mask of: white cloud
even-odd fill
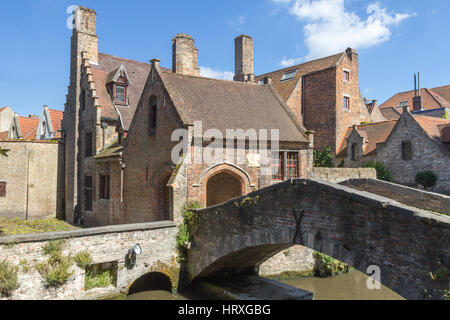
[[[237,30],[241,30],[243,25],[244,25],[246,21],[246,17],[245,15],[241,15],[241,16],[234,18],[232,18],[228,19],[228,23],[230,27]]]
[[[280,65],[284,67],[289,67],[293,65],[298,64],[304,60],[304,58],[287,58],[285,57],[281,60]]]
[[[233,72],[228,71],[224,71],[216,69],[205,67],[200,67],[200,72],[201,76],[209,78],[221,79],[226,80],[233,80],[234,74]]]
[[[318,58],[336,53],[345,50],[348,46],[356,49],[367,48],[389,40],[392,26],[398,26],[401,21],[416,15],[407,13],[389,13],[386,8],[381,8],[379,3],[375,2],[369,5],[366,10],[367,16],[365,20],[360,17],[354,12],[348,11],[345,7],[344,0],[271,0],[271,2],[282,5],[289,4],[289,13],[297,18],[301,22],[306,23],[303,30],[305,38],[305,43],[309,50],[306,59],[308,60]]]

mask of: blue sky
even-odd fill
[[[39,114],[43,105],[47,104],[50,108],[63,109],[69,81],[69,56],[71,31],[65,26],[69,15],[65,10],[71,5],[82,5],[95,9],[98,15],[97,26],[100,52],[146,62],[155,57],[161,59],[162,66],[171,67],[171,38],[178,33],[187,33],[193,36],[199,49],[199,61],[203,75],[229,78],[234,70],[234,38],[243,33],[251,35],[255,41],[255,74],[262,74],[288,65],[335,53],[351,46],[358,50],[360,67],[360,85],[363,95],[382,102],[397,92],[413,89],[413,72],[421,72],[422,87],[432,87],[450,84],[450,33],[450,1],[446,0],[378,0],[239,0],[146,1],[130,0],[126,1],[110,0],[69,1],[61,0],[19,0],[4,2],[0,14],[0,36],[2,40],[0,90],[0,106],[10,105],[20,115]]]

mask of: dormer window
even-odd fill
[[[129,78],[126,71],[124,66],[122,64],[121,67],[114,71],[109,74],[107,79],[107,83],[108,87],[112,100],[114,104],[123,105],[128,105],[128,87],[130,84]]]
[[[126,104],[126,97],[127,89],[126,85],[122,84],[115,84],[114,87],[114,103],[119,104]]]

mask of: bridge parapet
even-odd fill
[[[197,211],[199,222],[194,231],[194,245],[188,254],[187,269],[191,280],[198,278],[206,278],[223,273],[235,273],[250,272],[272,255],[293,245],[299,244],[324,253],[348,264],[363,272],[370,266],[379,266],[381,273],[381,282],[407,299],[425,299],[424,289],[439,296],[444,288],[431,279],[430,274],[438,269],[440,262],[450,270],[450,217],[428,212],[401,204],[391,199],[320,180],[298,180],[288,181],[259,190],[244,197],[231,200],[224,204]]]

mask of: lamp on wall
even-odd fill
[[[125,257],[125,264],[128,269],[132,269],[134,268],[136,264],[136,260],[137,256],[142,254],[143,251],[141,245],[139,244],[137,244],[128,250],[128,252]]]

